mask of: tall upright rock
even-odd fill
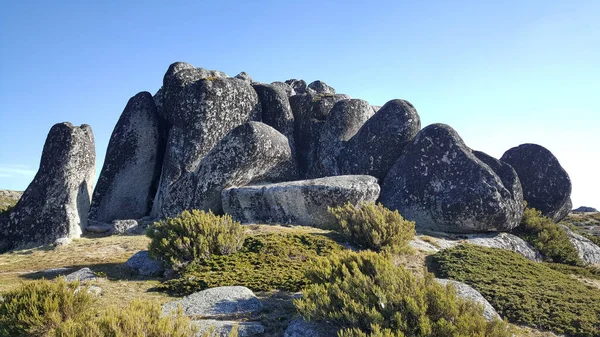
[[[468,233],[494,231],[508,231],[518,226],[523,214],[523,196],[516,172],[508,165],[481,152],[475,152],[468,148],[455,130],[444,124],[432,124],[421,130],[417,135],[406,147],[383,181],[380,202],[388,208],[398,210],[405,218],[416,222],[417,229],[459,233]]]
[[[548,149],[536,144],[523,144],[516,147],[512,148],[505,152],[501,158],[501,160],[509,164],[514,168],[518,175],[522,185],[525,200],[529,206],[541,211],[544,216],[548,216],[557,222],[561,220],[568,214],[568,210],[572,207],[570,197],[572,187],[570,179],[567,173],[561,165],[558,160]]]
[[[85,124],[79,127],[66,122],[54,125],[50,130],[45,143],[38,172],[9,216],[0,227],[0,252],[12,249],[29,247],[53,243],[56,239],[79,237],[87,223],[87,219],[95,175],[95,149],[93,133],[90,126]]]
[[[169,131],[165,157],[158,189],[151,214],[159,217],[165,198],[170,198],[171,188],[177,181],[195,172],[204,156],[210,152],[215,144],[236,127],[250,121],[261,120],[261,106],[255,91],[249,83],[240,79],[224,77],[224,74],[207,71],[187,65],[176,64],[170,67],[164,79],[163,110],[166,117],[172,126]]]
[[[104,164],[96,187],[93,194],[89,219],[102,222],[110,222],[117,219],[138,219],[148,215],[151,209],[161,171],[166,142],[166,125],[161,123],[155,103],[151,94],[147,92],[141,92],[130,99],[114,129],[110,139]]]

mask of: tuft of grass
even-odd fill
[[[229,255],[217,255],[207,260],[196,260],[185,267],[181,270],[178,278],[166,281],[156,288],[177,295],[184,295],[208,288],[220,286],[239,285],[245,286],[255,291],[267,291],[274,290],[297,291],[308,282],[304,274],[309,265],[311,259],[339,252],[343,248],[332,240],[323,236],[303,233],[287,232],[289,233],[274,233],[257,235],[246,238],[242,248],[236,253]]]
[[[433,265],[440,277],[448,278],[467,283],[477,290],[497,309],[500,314],[512,322],[571,336],[584,337],[598,336],[600,329],[600,294],[597,289],[593,289],[563,273],[552,269],[547,264],[533,262],[514,252],[500,249],[482,247],[466,244],[442,251],[432,256]]]

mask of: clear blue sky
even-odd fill
[[[600,126],[600,1],[391,1],[372,3],[357,1],[7,1],[0,2],[0,188],[24,190],[37,169],[45,137],[52,124],[64,121],[90,124],[95,133],[99,173],[110,134],[128,99],[140,91],[157,92],[168,65],[175,61],[185,61],[200,67],[222,70],[232,76],[246,70],[255,80],[266,82],[296,78],[325,81],[342,93],[380,105],[390,99],[401,98],[411,101],[419,112],[424,125],[439,122],[450,124],[461,134],[468,146],[498,157],[507,149],[525,142],[540,143],[557,156],[572,178],[574,204],[600,208]]]

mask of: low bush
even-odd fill
[[[152,257],[176,269],[180,268],[197,259],[208,259],[216,255],[226,255],[234,253],[241,247],[244,241],[244,229],[239,222],[233,221],[230,215],[218,216],[210,212],[193,210],[191,211],[184,211],[177,217],[159,221],[148,229],[147,234],[152,240],[149,246],[149,251]]]
[[[550,268],[544,263],[533,262],[512,251],[468,245],[461,245],[439,252],[433,256],[433,265],[440,277],[448,278],[467,283],[480,292],[502,316],[513,322],[572,336],[597,336],[600,329],[600,292],[569,276]]]
[[[178,278],[166,281],[157,288],[178,295],[184,295],[208,288],[218,286],[241,285],[256,291],[280,290],[297,291],[307,284],[307,280],[304,274],[311,260],[319,256],[323,256],[338,252],[343,249],[332,240],[322,236],[299,233],[288,233],[284,234],[267,234],[248,237],[239,252],[230,255],[214,256],[208,260],[197,260],[182,269]]]
[[[397,211],[392,211],[386,208],[382,204],[368,203],[361,203],[358,207],[349,203],[335,208],[329,208],[329,212],[337,218],[336,229],[348,238],[352,243],[364,248],[376,251],[389,250],[396,252],[406,251],[409,249],[408,243],[415,235],[415,222],[405,220]]]
[[[419,279],[402,267],[395,267],[388,256],[368,251],[357,253],[347,251],[317,260],[307,274],[312,284],[303,289],[303,297],[294,301],[299,312],[305,319],[329,321],[341,328],[338,337],[379,336],[509,336],[507,324],[499,320],[486,321],[483,315],[483,308],[469,301],[458,298],[454,288],[442,286],[436,282],[430,273]]]
[[[572,245],[566,232],[549,218],[541,215],[541,212],[532,208],[526,208],[520,224],[516,229],[514,233],[529,243],[540,252],[546,261],[571,265],[583,265],[574,246]]]

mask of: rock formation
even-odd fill
[[[585,237],[574,232],[566,226],[560,225],[562,229],[564,229],[568,236],[570,241],[573,245],[577,251],[579,257],[585,264],[600,265],[600,247],[590,240]]]
[[[95,155],[94,140],[91,127],[85,124],[79,127],[66,123],[60,123],[53,126],[50,130],[45,143],[38,172],[7,219],[0,225],[0,252],[11,249],[28,247],[52,243],[61,238],[71,238],[80,236],[87,223],[87,215],[89,210],[95,172]]]
[[[456,290],[458,297],[475,302],[477,304],[481,305],[484,309],[483,315],[487,320],[500,319],[500,317],[496,311],[490,303],[484,298],[482,294],[470,286],[464,283],[452,280],[446,279],[437,279],[436,277],[435,281],[445,286],[453,286]]]
[[[141,92],[130,99],[114,129],[110,139],[104,164],[96,187],[93,196],[89,215],[89,219],[104,222],[110,222],[117,219],[137,219],[148,215],[151,209],[162,167],[166,134],[165,125],[160,121],[154,100],[149,92]]]
[[[260,223],[293,224],[325,228],[335,220],[327,210],[327,206],[334,207],[349,203],[356,205],[362,202],[373,202],[377,199],[380,189],[375,178],[368,176],[337,176],[310,180],[287,182],[274,184],[254,185],[224,189],[222,193],[224,211],[235,219],[243,223]]]
[[[416,222],[418,229],[463,233],[494,231],[508,231],[518,225],[523,213],[523,199],[516,180],[516,175],[509,168],[480,154],[492,167],[481,160],[466,146],[458,134],[446,124],[433,124],[420,131],[411,143],[409,143],[384,180],[380,199],[383,205],[391,209],[396,209],[406,218]],[[494,172],[495,167],[500,173]]]
[[[500,160],[511,165],[517,173],[523,189],[524,198],[527,202],[529,206],[541,211],[544,216],[548,216],[557,222],[561,220],[569,213],[564,210],[572,207],[565,204],[570,203],[571,185],[570,179],[566,171],[562,167],[554,155],[548,149],[536,144],[523,144],[505,152]]]
[[[572,212],[583,213],[591,213],[598,212],[598,210],[592,207],[585,206],[581,206],[576,209],[572,210]]]

